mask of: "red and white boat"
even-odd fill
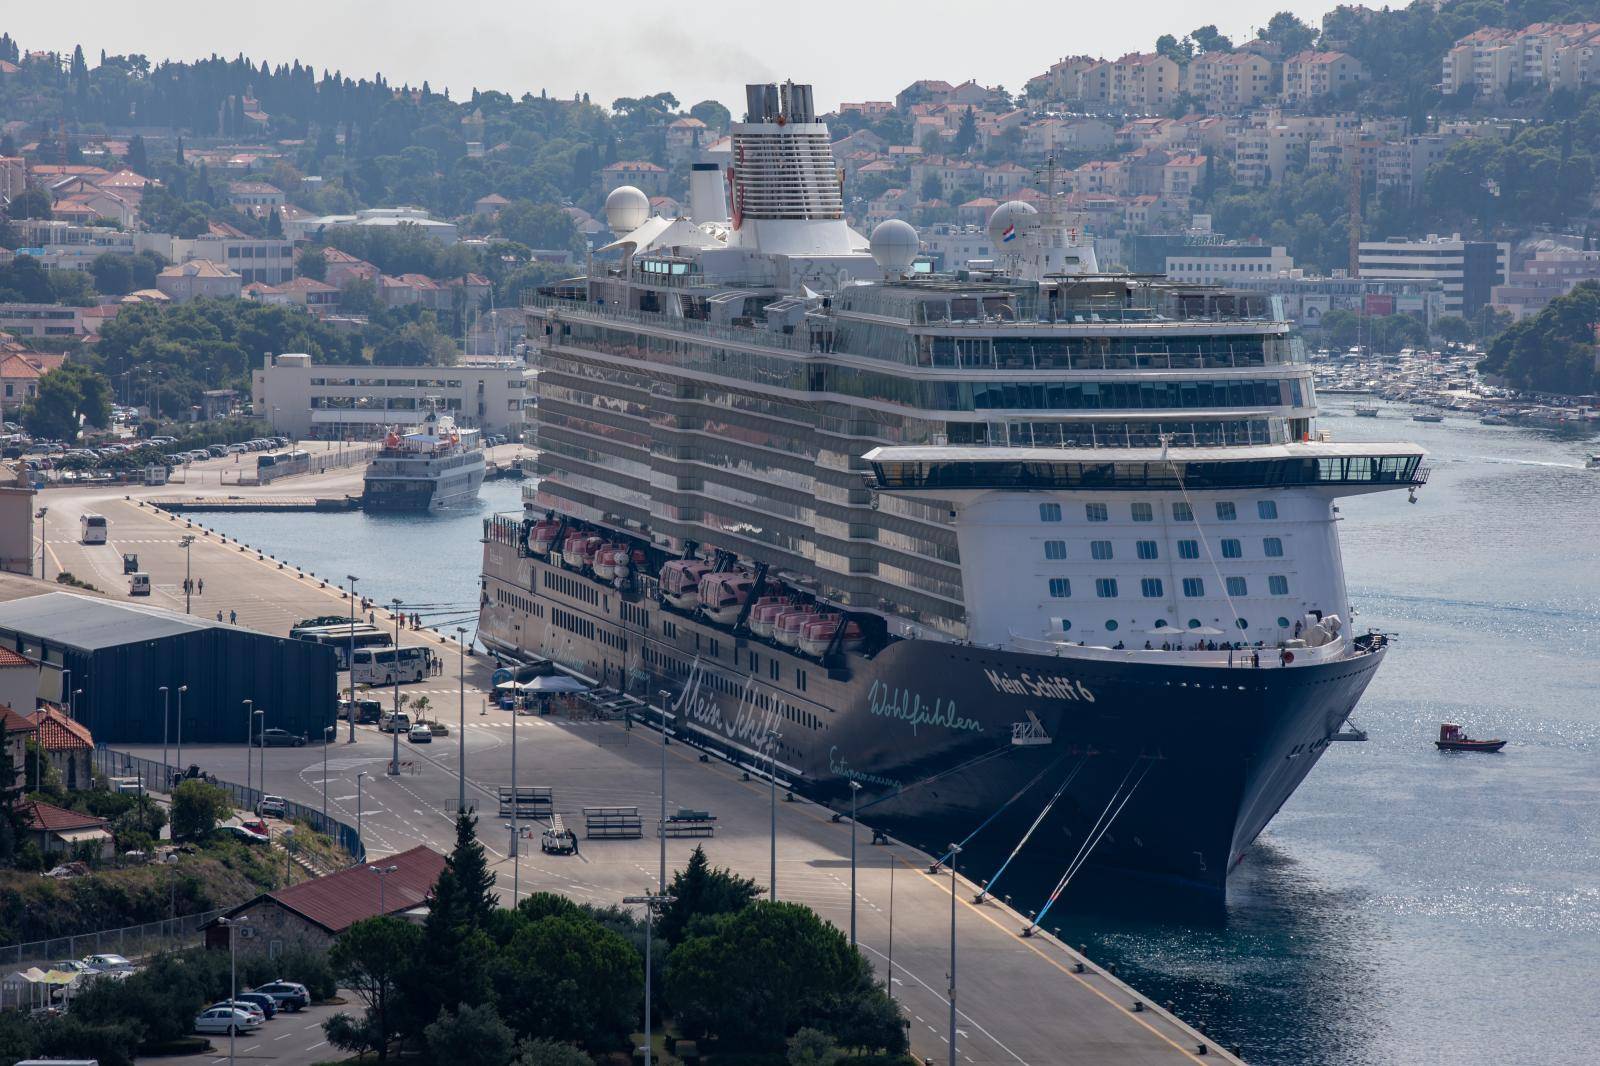
[[[561,522],[549,520],[542,520],[534,524],[529,531],[527,539],[527,546],[529,550],[537,554],[545,554],[551,549],[560,530]]]
[[[752,609],[748,619],[748,625],[753,633],[764,638],[771,638],[775,623],[780,614],[792,605],[786,597],[762,597]]]
[[[798,646],[804,653],[819,657],[825,654],[842,627],[844,631],[840,646],[843,651],[858,651],[864,643],[864,635],[859,624],[854,621],[847,621],[836,613],[825,613],[803,625]]]
[[[1441,750],[1486,752],[1490,753],[1499,752],[1507,742],[1503,739],[1477,739],[1469,737],[1458,723],[1442,723],[1436,745]]]
[[[792,648],[798,646],[803,628],[809,622],[815,619],[821,613],[819,608],[811,605],[793,607],[781,613],[775,622],[772,637],[777,643]]]
[[[710,563],[697,559],[680,559],[666,562],[660,570],[659,579],[662,596],[667,604],[683,610],[692,610],[700,604],[699,585],[702,577],[712,570]]]
[[[700,605],[707,618],[718,624],[730,625],[737,621],[754,585],[754,579],[750,574],[735,571],[729,572],[708,573],[701,578],[699,588]]]
[[[595,553],[592,564],[595,576],[603,580],[611,580],[615,577],[617,564],[621,562],[625,568],[629,557],[628,549],[624,546],[613,544],[604,545]]]

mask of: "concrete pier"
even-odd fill
[[[401,688],[449,726],[450,736],[415,745],[400,739],[401,775],[386,773],[395,741],[371,728],[340,725],[338,741],[326,752],[329,814],[355,824],[359,788],[364,839],[375,857],[424,843],[445,851],[451,844],[464,739],[468,802],[479,810],[479,834],[494,859],[501,902],[511,904],[513,892],[556,891],[585,902],[609,904],[657,885],[661,742],[657,732],[616,722],[512,715],[488,705],[489,659],[461,656],[453,637],[402,629],[402,643],[427,643],[444,657],[444,675]],[[974,1064],[1092,1064],[1110,1066],[1239,1060],[1046,932],[1021,938],[1026,919],[998,902],[972,903],[978,887],[958,873],[955,882],[958,1029],[956,1062]],[[51,489],[38,502],[48,506],[50,576],[64,569],[114,595],[126,593],[120,553],[135,550],[157,585],[152,603],[182,611],[183,535],[194,534],[192,568],[206,577],[205,594],[194,598],[194,613],[237,612],[239,624],[281,635],[298,618],[348,612],[338,575],[310,575],[287,560],[264,559],[188,518],[151,507],[150,497],[172,495],[167,489],[125,490]],[[929,876],[930,857],[904,844],[872,845],[869,825],[858,826],[856,915],[860,946],[882,981],[892,972],[892,992],[906,1008],[913,1051],[940,1064],[949,1062],[947,989],[952,884],[948,869]],[[717,823],[713,838],[667,840],[667,877],[702,843],[713,861],[769,884],[770,789],[685,743],[666,746],[667,807],[710,811]],[[777,898],[806,903],[843,930],[850,926],[851,825],[815,803],[786,800],[777,794]],[[578,855],[549,857],[539,851],[537,825],[514,866],[507,820],[498,817],[497,788],[509,785],[513,734],[518,748],[519,784],[552,787],[555,809],[579,835]],[[323,751],[314,745],[266,751],[267,790],[316,807],[324,796]],[[584,806],[638,806],[646,830],[640,840],[584,840]],[[347,491],[360,471],[300,479],[261,489],[219,486],[219,494],[329,496]],[[227,780],[245,780],[243,747],[185,748],[184,758]],[[107,515],[112,533],[106,546],[77,545],[77,517],[85,510]],[[405,589],[361,586],[377,603]],[[389,705],[391,689],[369,693]],[[160,758],[160,746],[134,751]]]

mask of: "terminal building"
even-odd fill
[[[418,424],[429,407],[452,414],[459,425],[512,436],[521,430],[524,403],[531,403],[533,371],[520,360],[498,359],[447,366],[399,366],[314,364],[308,354],[290,353],[268,356],[253,376],[253,402],[256,415],[270,420],[276,431],[302,439],[362,439],[380,437],[388,427]]]
[[[1443,286],[1445,314],[1471,317],[1490,301],[1493,287],[1507,282],[1510,252],[1508,243],[1463,240],[1459,234],[1446,237],[1430,234],[1423,240],[1392,238],[1382,241],[1360,242],[1359,263],[1361,277],[1390,280],[1437,280]]]
[[[242,743],[246,735],[246,699],[263,712],[264,728],[281,728],[315,741],[335,719],[336,679],[335,653],[328,647],[161,609],[68,592],[51,592],[0,603],[0,646],[41,664],[40,696],[69,707],[75,720],[88,728],[98,743],[162,744],[164,711],[169,738],[195,744]]]

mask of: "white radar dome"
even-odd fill
[[[1019,241],[1037,228],[1039,224],[1038,212],[1031,204],[1014,200],[1001,204],[990,216],[987,231],[997,254],[1003,254],[1009,249],[1017,247]]]
[[[607,222],[613,233],[620,237],[640,227],[649,217],[649,200],[645,193],[636,187],[624,185],[615,189],[607,196],[604,207]]]
[[[914,227],[901,219],[889,219],[878,224],[873,230],[870,237],[870,250],[876,264],[888,274],[905,274],[909,271],[920,249],[920,239]]]

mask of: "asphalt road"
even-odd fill
[[[467,801],[480,812],[480,836],[494,861],[502,903],[533,891],[554,891],[582,901],[609,904],[657,885],[661,857],[653,825],[662,805],[659,735],[619,724],[518,717],[484,706],[490,664],[481,657],[465,660],[465,729],[455,643],[435,633],[402,631],[404,642],[426,641],[444,652],[446,676],[403,687],[413,695],[426,695],[453,735],[417,745],[360,726],[346,743],[347,726],[333,745],[266,751],[266,789],[316,807],[326,798],[330,815],[360,826],[373,857],[425,843],[444,852],[451,847],[464,739]],[[958,1062],[974,1064],[1161,1064],[1192,1060],[1200,1036],[1154,1006],[1132,1012],[1138,994],[1046,935],[1021,939],[1022,917],[996,902],[972,903],[977,887],[962,878],[957,889]],[[49,508],[51,574],[63,566],[109,591],[124,591],[119,552],[137,549],[157,588],[150,601],[182,611],[183,532],[202,534],[193,547],[195,569],[206,574],[206,594],[195,599],[195,613],[237,610],[240,624],[280,634],[297,618],[346,610],[340,591],[205,533],[203,528],[137,505],[138,496],[170,494],[165,488],[123,493],[62,488],[42,495]],[[864,827],[857,838],[855,910],[859,944],[882,980],[892,970],[893,992],[907,1008],[913,1051],[941,1063],[948,1061],[950,877],[927,875],[928,857],[905,845],[873,846]],[[716,760],[701,764],[697,750],[674,742],[667,750],[666,807],[709,810],[718,820],[714,839],[666,841],[668,876],[702,842],[712,860],[769,884],[769,789]],[[843,930],[851,925],[851,827],[809,801],[785,802],[777,803],[776,876],[778,898],[803,902]],[[514,863],[508,820],[499,816],[495,789],[510,783],[514,732],[520,785],[551,785],[557,809],[580,836],[578,855],[546,856],[538,850],[538,826]],[[646,820],[644,840],[583,840],[584,806],[636,805]],[[243,747],[186,747],[182,756],[227,780],[245,780]],[[308,495],[342,491],[360,473],[289,479],[265,494]],[[110,545],[86,547],[75,543],[78,513],[97,510],[111,521]],[[299,1029],[305,1040],[282,1039],[285,1051],[318,1059],[317,1033]],[[269,1032],[250,1055],[260,1058],[283,1034]],[[402,774],[385,773],[398,743]],[[1213,1046],[1203,1061],[1233,1061]],[[158,745],[133,751],[160,758]]]
[[[345,1058],[345,1053],[328,1045],[322,1031],[322,1022],[340,1011],[358,1013],[364,1005],[346,992],[347,1005],[313,1006],[299,1012],[278,1014],[254,1034],[235,1036],[235,1059],[256,1063],[270,1062],[278,1066],[309,1066],[317,1062]],[[219,1066],[229,1062],[227,1035],[209,1035],[213,1050],[208,1054],[188,1056],[182,1061],[196,1065]],[[174,1061],[171,1057],[147,1057],[136,1061],[168,1063]]]

